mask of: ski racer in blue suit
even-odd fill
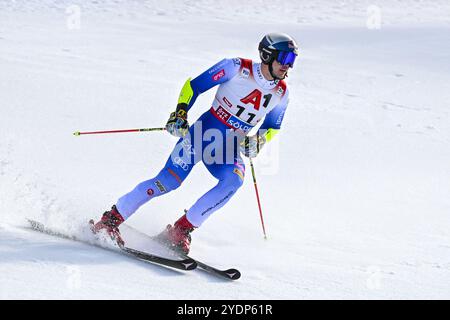
[[[294,39],[285,34],[274,33],[264,36],[259,45],[261,63],[242,58],[224,59],[193,79],[189,78],[185,83],[180,94],[176,110],[170,114],[166,127],[169,133],[180,138],[162,170],[153,178],[139,183],[133,190],[119,198],[111,210],[104,213],[100,221],[94,225],[94,232],[104,230],[121,245],[123,245],[118,226],[136,212],[138,208],[152,199],[168,193],[178,188],[183,182],[197,163],[202,161],[208,170],[217,180],[217,184],[202,196],[172,225],[168,225],[159,238],[175,249],[187,254],[190,250],[191,232],[202,225],[207,218],[226,204],[243,184],[245,173],[245,164],[241,157],[241,152],[246,156],[252,158],[256,156],[264,144],[270,141],[280,129],[288,103],[289,92],[284,80],[298,55],[298,47]],[[219,86],[210,109],[201,115],[199,119],[190,127],[186,116],[199,95],[215,86]],[[263,121],[257,133],[252,136],[248,136],[249,131],[258,124]]]

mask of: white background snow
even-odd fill
[[[40,1],[0,0],[0,299],[71,299],[450,299],[450,2],[446,0],[302,1],[257,0],[199,1]],[[243,57],[258,60],[257,43],[267,32],[287,32],[297,39],[301,48],[300,59],[288,78],[292,98],[281,133],[255,162],[269,240],[263,239],[250,171],[242,188],[223,210],[215,213],[193,236],[192,255],[221,268],[236,267],[244,274],[238,282],[224,282],[201,272],[182,273],[143,263],[94,247],[27,231],[25,217],[36,219],[74,235],[82,223],[99,216],[140,181],[153,177],[165,162],[177,138],[162,132],[74,137],[71,132],[81,131],[163,126],[175,106],[181,85],[224,57]],[[216,182],[200,163],[179,189],[142,207],[127,223],[145,233],[156,234],[175,219]],[[200,97],[189,116],[192,121],[208,108],[215,91],[211,90]]]

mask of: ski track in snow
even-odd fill
[[[223,4],[211,0],[193,1],[15,1],[0,1],[0,299],[309,299],[450,298],[450,197],[450,118],[448,108],[450,97],[450,6],[448,1],[376,1],[382,13],[381,30],[367,30],[367,10],[372,1],[341,1],[331,6],[328,1],[295,1],[284,7],[279,0],[246,2],[231,0]],[[185,273],[148,264],[81,243],[27,231],[25,217],[39,220],[66,233],[80,235],[80,226],[109,208],[121,195],[158,172],[177,139],[159,133],[72,137],[73,131],[159,126],[165,123],[186,77],[194,76],[222,58],[239,56],[257,59],[257,42],[265,32],[282,31],[292,34],[299,42],[303,52],[288,80],[292,97],[281,133],[255,161],[269,241],[263,240],[250,171],[241,190],[228,205],[193,233],[193,256],[220,268],[237,267],[243,275],[237,282],[222,281],[199,271]],[[148,234],[158,233],[215,183],[204,167],[198,164],[181,188],[142,207],[127,223]],[[209,107],[213,90],[199,97],[189,116],[193,120]],[[129,240],[143,249],[148,245],[143,238]],[[79,30],[75,20],[79,9]]]

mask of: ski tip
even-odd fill
[[[76,132],[74,132],[73,135],[75,136],[79,136],[82,134],[78,131]]]
[[[241,274],[239,270],[235,269],[229,269],[225,271],[226,275],[231,279],[229,280],[238,280],[241,276]]]
[[[179,262],[184,266],[185,270],[193,270],[197,268],[197,266],[198,266],[196,261],[192,259],[188,258],[183,260]]]

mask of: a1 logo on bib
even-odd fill
[[[240,100],[242,103],[247,104],[251,104],[253,105],[255,110],[259,110],[261,105],[262,96],[262,92],[257,89],[255,89],[248,95]],[[269,104],[272,97],[272,94],[266,94],[268,95],[264,95],[264,102],[263,104],[264,108],[267,108]]]
[[[262,93],[257,89],[255,89],[248,95],[244,98],[243,97],[240,101],[245,104],[253,104],[254,108],[254,109],[258,110],[260,109],[260,105]]]

